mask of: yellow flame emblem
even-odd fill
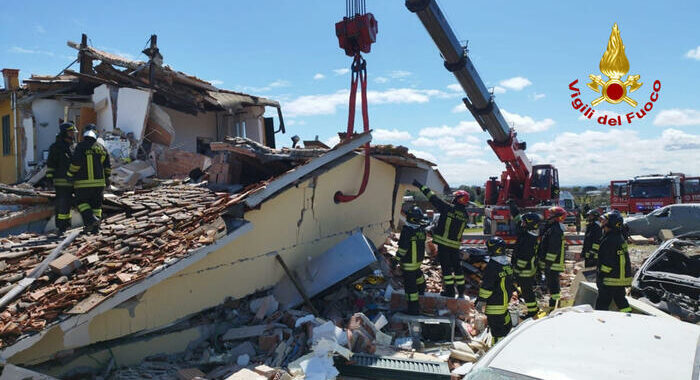
[[[641,87],[643,83],[637,82],[641,75],[629,75],[625,81],[620,80],[629,70],[629,62],[625,53],[625,48],[621,38],[619,28],[615,22],[608,43],[607,48],[602,57],[599,66],[601,72],[609,78],[607,81],[603,81],[600,75],[588,75],[592,82],[587,84],[589,88],[598,93],[602,93],[600,97],[593,100],[590,105],[595,106],[604,101],[614,104],[624,101],[633,107],[637,107],[637,102],[629,97],[627,94],[635,91]]]

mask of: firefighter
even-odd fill
[[[513,281],[513,269],[509,262],[505,253],[506,245],[503,239],[499,237],[492,237],[487,242],[487,248],[490,255],[490,259],[485,269],[478,296],[477,308],[480,312],[484,312],[484,303],[489,328],[494,339],[494,343],[496,343],[508,334],[512,327],[511,319],[508,307],[511,296],[515,289]]]
[[[431,232],[433,242],[438,245],[438,256],[443,276],[443,290],[440,294],[447,297],[455,297],[455,284],[460,298],[465,296],[465,279],[461,265],[460,250],[462,235],[468,219],[466,207],[469,203],[469,193],[463,190],[459,190],[453,193],[454,197],[452,204],[445,202],[427,187],[414,179],[413,185],[420,188],[440,214],[438,222]]]
[[[603,225],[604,235],[600,242],[599,254],[598,279],[598,294],[595,307],[598,310],[608,310],[611,302],[614,300],[618,308],[622,312],[631,312],[631,308],[625,296],[626,292],[625,287],[631,286],[632,278],[632,272],[627,243],[623,233],[623,217],[617,212],[606,213],[605,221]]]
[[[522,297],[525,301],[528,311],[527,318],[537,315],[538,307],[534,291],[535,283],[535,276],[537,269],[537,257],[536,252],[538,243],[539,229],[542,218],[537,213],[527,213],[522,215],[520,226],[512,258],[512,266],[516,275],[516,281],[521,290]]]
[[[563,223],[566,217],[567,213],[562,207],[554,206],[548,209],[549,216],[547,220],[547,226],[543,234],[538,250],[538,258],[544,261],[544,271],[546,280],[546,284],[550,295],[549,306],[554,308],[560,298],[560,291],[559,274],[564,271],[564,260],[565,240],[564,236],[565,226]]]
[[[587,221],[585,235],[583,243],[582,254],[585,261],[585,267],[593,267],[597,266],[598,257],[599,243],[603,233],[600,218],[600,211],[593,209],[586,214]]]
[[[55,224],[59,234],[63,234],[70,226],[71,215],[70,210],[72,204],[73,188],[72,184],[66,179],[67,172],[70,164],[73,152],[73,145],[75,141],[77,129],[73,123],[66,122],[59,125],[59,133],[56,137],[56,141],[50,146],[47,164],[47,169],[46,178],[54,185],[56,197],[55,202]]]
[[[97,134],[95,129],[86,127],[83,141],[78,144],[73,155],[67,176],[68,180],[74,183],[74,190],[78,205],[78,209],[83,218],[85,232],[97,233],[102,214],[102,205],[105,186],[109,186],[109,177],[111,170],[109,155],[105,148],[97,142]]]
[[[415,206],[406,212],[406,222],[403,226],[399,240],[397,252],[400,260],[403,277],[404,288],[407,297],[408,305],[407,313],[413,315],[419,314],[419,304],[418,300],[419,294],[423,294],[426,286],[425,279],[420,267],[424,258],[426,237],[425,226],[423,219],[423,212],[419,207]]]

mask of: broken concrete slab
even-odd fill
[[[271,315],[277,311],[279,307],[279,303],[272,294],[267,296],[263,297],[252,300],[249,305],[251,312],[255,314],[255,319],[260,320],[264,319],[266,317]]]
[[[225,380],[267,380],[267,377],[261,375],[249,369],[245,368],[225,378]]]
[[[49,263],[49,267],[54,273],[62,275],[68,275],[81,266],[81,262],[79,258],[73,255],[66,253]]]
[[[674,238],[674,234],[672,230],[668,229],[661,229],[658,234],[658,238],[662,241],[670,240],[670,239]]]
[[[247,341],[238,345],[229,351],[230,356],[236,358],[241,355],[247,354],[250,358],[256,355],[256,351],[252,343],[248,341]]]
[[[640,245],[651,244],[653,243],[653,239],[647,238],[641,235],[632,235],[628,238],[631,243]]]
[[[110,87],[105,84],[102,84],[94,89],[92,97],[92,100],[96,114],[96,125],[100,131],[109,132],[114,129],[114,118],[112,102],[110,93],[111,93]]]
[[[149,141],[167,146],[171,146],[175,138],[175,131],[169,114],[161,107],[155,104],[151,104],[151,107],[145,131],[144,138],[148,139]]]
[[[367,239],[360,232],[356,232],[316,258],[304,263],[302,267],[294,268],[298,279],[309,297],[312,297],[359,270],[376,261],[372,247]],[[292,281],[288,277],[284,277],[274,288],[273,294],[285,310],[303,303],[303,298],[296,289]]]

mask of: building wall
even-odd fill
[[[34,160],[41,161],[43,158],[44,151],[48,152],[48,150],[55,141],[56,135],[58,134],[59,120],[64,117],[64,108],[65,104],[61,101],[52,99],[36,99],[32,104],[32,112],[35,121],[34,138],[36,149],[36,156]]]
[[[142,330],[160,327],[189,315],[220,304],[228,297],[241,298],[256,291],[273,287],[285,274],[273,257],[277,251],[292,268],[324,252],[345,238],[350,231],[359,228],[377,246],[382,245],[389,231],[392,214],[396,212],[392,207],[392,196],[397,169],[387,163],[372,159],[370,177],[365,194],[351,203],[334,204],[333,196],[337,190],[354,194],[359,188],[363,170],[364,156],[356,156],[324,173],[293,186],[263,203],[259,209],[248,211],[244,217],[253,224],[253,230],[233,241],[195,264],[144,292],[136,306],[130,309],[116,308],[94,318],[83,335],[83,340],[68,336],[56,327],[32,347],[12,357],[10,362],[30,364],[45,361],[58,351],[116,338]],[[118,365],[125,365],[129,358],[117,358]],[[401,206],[400,195],[395,207]]]
[[[216,113],[212,112],[198,113],[197,115],[193,115],[177,111],[166,107],[161,107],[167,112],[171,119],[172,125],[175,130],[175,138],[171,147],[184,150],[191,152],[196,152],[196,147],[197,137],[202,137],[211,138],[213,142],[217,140],[217,126]]]
[[[4,155],[3,153],[4,149],[2,131],[2,123],[0,126],[0,183],[13,183],[17,181],[17,164],[15,150],[15,132],[13,129],[13,124],[14,117],[11,106],[11,99],[9,94],[0,98],[0,124],[2,120],[2,118],[9,115],[10,135],[10,146],[11,150],[9,155]]]

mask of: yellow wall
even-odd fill
[[[393,166],[372,158],[370,179],[365,193],[353,202],[342,204],[334,204],[333,194],[338,190],[354,194],[359,187],[362,174],[364,157],[356,156],[323,174],[305,181],[264,202],[259,209],[247,212],[244,218],[253,223],[254,229],[177,274],[145,291],[138,304],[132,310],[133,318],[127,308],[114,308],[94,318],[89,325],[89,341],[81,346],[122,336],[142,330],[160,327],[206,308],[221,304],[226,297],[241,298],[258,290],[273,287],[284,274],[271,252],[278,251],[288,265],[293,268],[311,257],[315,257],[347,237],[345,233],[361,226],[364,234],[377,246],[383,243],[389,231],[392,212],[392,195],[396,170]],[[57,326],[32,347],[10,358],[10,362],[17,364],[30,364],[48,360],[55,352],[68,348],[63,345],[63,334]],[[118,365],[128,365],[129,357],[117,358]],[[401,205],[401,192],[397,201],[397,208]]]
[[[11,154],[6,156],[2,154],[3,150],[3,146],[1,123],[0,126],[0,183],[15,183],[17,179],[17,166],[15,150],[15,131],[12,129],[14,116],[11,107],[11,99],[9,93],[0,98],[0,123],[3,116],[10,115],[10,122]]]

